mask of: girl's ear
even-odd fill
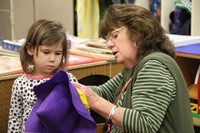
[[[34,49],[30,47],[28,47],[27,50],[28,53],[31,57],[33,55],[34,51]]]

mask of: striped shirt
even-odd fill
[[[136,81],[130,84],[133,86],[131,97],[132,108],[125,108],[122,119],[121,124],[122,122],[122,130],[118,129],[113,125],[111,131],[111,132],[115,133],[119,133],[123,132],[128,133],[154,133],[158,131],[161,125],[165,115],[170,102],[173,100],[176,94],[176,87],[174,78],[164,64],[157,60],[148,60],[144,65],[142,69],[138,72]],[[121,72],[114,77],[106,83],[100,86],[92,86],[91,88],[101,96],[111,102],[114,100],[114,94],[123,77]],[[123,98],[126,93],[126,90],[118,100],[116,104],[118,106],[123,106]]]

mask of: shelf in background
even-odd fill
[[[0,55],[6,56],[19,57],[19,53],[15,51],[7,50],[2,48],[2,46],[0,46]]]
[[[190,58],[195,59],[199,59],[200,61],[200,55],[189,54],[185,53],[176,52],[176,56]]]
[[[198,99],[198,86],[196,84],[192,84],[188,87],[189,93],[189,95],[191,99],[199,100]]]
[[[193,125],[200,127],[200,114],[194,113],[192,113],[193,119]]]

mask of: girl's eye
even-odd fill
[[[61,52],[57,52],[56,55],[61,55],[62,53]]]
[[[49,51],[43,51],[44,54],[49,54]]]

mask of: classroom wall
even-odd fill
[[[73,0],[21,0],[0,0],[0,35],[1,35],[3,39],[13,40],[17,40],[23,38],[25,38],[27,33],[28,29],[34,21],[43,18],[60,21],[67,29],[72,35],[74,31],[73,27]]]

